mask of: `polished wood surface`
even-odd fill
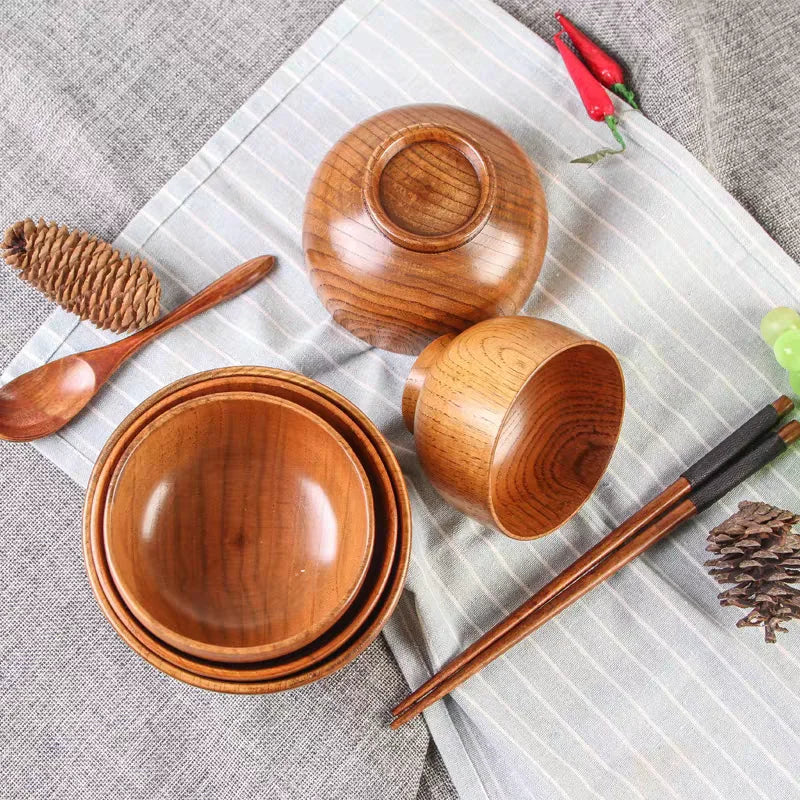
[[[516,635],[513,631],[524,628],[546,605],[613,556],[617,563],[621,563],[616,554],[621,547],[632,542],[651,524],[687,498],[694,502],[697,495],[691,493],[711,482],[717,484],[716,492],[719,497],[771,457],[764,444],[774,423],[795,407],[792,399],[782,395],[769,406],[757,413],[690,467],[676,480],[549,582],[515,610],[446,665],[393,709],[392,714],[398,718],[396,725],[402,724],[460,684],[476,671],[469,666],[475,662],[484,665],[507,650]],[[794,421],[782,427],[774,434],[787,446],[800,437],[800,423]],[[730,466],[750,451],[765,446],[762,461],[750,462],[748,467]],[[694,483],[686,476],[699,475],[698,482]]]
[[[504,314],[515,314],[526,300],[539,273],[547,241],[547,214],[544,196],[536,172],[525,152],[504,132],[485,119],[464,110],[444,105],[417,105],[391,109],[362,122],[336,143],[318,167],[308,192],[303,223],[303,245],[313,287],[337,323],[374,346],[401,353],[416,354],[440,335],[459,332],[480,320]]]
[[[251,287],[272,270],[275,260],[273,256],[261,256],[238,266],[208,286],[191,299],[143,330],[124,339],[96,349],[48,363],[17,378],[0,388],[0,438],[12,441],[31,441],[51,434],[59,430],[79,413],[123,362],[155,337],[225,300],[232,298]]]
[[[319,418],[294,403],[259,393],[232,392],[191,399],[164,413],[141,431],[121,459],[112,479],[104,520],[105,548],[114,583],[131,611],[154,634],[186,653],[219,661],[257,661],[282,655],[306,644],[328,629],[346,610],[363,582],[372,552],[374,529],[371,489],[363,469],[344,439]]]
[[[591,570],[554,597],[552,601],[544,605],[498,639],[488,648],[464,665],[462,669],[443,681],[418,702],[397,715],[390,725],[396,729],[417,716],[428,707],[479,671],[590,591],[673,530],[681,523],[698,512],[689,498],[681,501],[626,544],[616,550],[595,569]]]
[[[376,448],[358,422],[321,393],[326,387],[315,390],[297,382],[314,382],[293,373],[286,373],[280,378],[259,374],[247,375],[244,370],[257,368],[236,368],[236,373],[204,378],[205,373],[181,381],[180,386],[144,402],[114,435],[115,444],[105,452],[104,462],[95,485],[95,501],[84,524],[90,527],[92,558],[102,590],[117,616],[137,640],[163,659],[198,675],[213,678],[248,681],[285,677],[320,661],[348,641],[374,610],[386,587],[397,550],[399,516],[391,478]],[[362,587],[345,614],[328,630],[307,645],[284,656],[266,661],[236,664],[220,664],[186,654],[155,638],[131,613],[120,597],[111,578],[105,556],[103,526],[103,510],[111,475],[122,454],[139,432],[150,422],[166,411],[187,400],[227,391],[260,392],[295,402],[324,419],[348,442],[364,467],[372,488],[376,522],[373,555]]]
[[[771,404],[775,409],[779,417],[781,417],[790,411],[794,409],[794,401],[786,395],[782,395]]]
[[[586,552],[495,626],[449,662],[392,710],[393,716],[400,716],[446,684],[452,687],[461,682],[460,676],[474,660],[493,647],[507,634],[548,603],[557,595],[600,563],[615,550],[687,495],[692,487],[684,478],[680,478]],[[458,683],[451,681],[454,677]]]
[[[419,459],[433,485],[447,501],[471,517],[518,539],[532,539],[550,532],[570,518],[588,498],[606,469],[620,432],[625,400],[623,375],[616,357],[608,348],[569,329],[548,321],[518,316],[483,321],[444,343],[434,342],[417,360],[406,388],[403,405],[404,415],[414,433]]]
[[[423,236],[438,237],[462,228],[472,216],[480,198],[481,186],[478,175],[467,158],[454,147],[438,141],[412,143],[393,156],[379,174],[379,206],[399,229]]]
[[[410,556],[411,534],[411,515],[408,495],[402,473],[389,445],[374,425],[356,406],[327,387],[303,376],[281,370],[259,367],[230,367],[188,377],[158,392],[143,405],[156,405],[172,392],[206,380],[236,376],[255,379],[267,377],[283,380],[318,392],[350,416],[367,435],[380,456],[390,477],[398,513],[398,545],[386,588],[374,610],[360,628],[341,647],[321,661],[292,673],[268,679],[248,681],[235,678],[229,680],[202,676],[185,667],[171,663],[134,636],[125,623],[135,624],[135,620],[125,620],[110,601],[101,581],[95,556],[97,543],[93,538],[92,523],[103,503],[100,479],[109,454],[136,418],[136,410],[119,427],[106,444],[91,476],[86,496],[83,539],[86,568],[94,594],[106,617],[123,640],[149,663],[171,676],[197,687],[222,692],[253,694],[281,691],[304,685],[332,673],[354,659],[377,637],[397,604],[405,580]]]

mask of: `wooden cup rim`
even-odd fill
[[[625,406],[626,390],[623,372],[617,356],[610,348],[601,342],[590,338],[584,338],[568,343],[551,353],[536,366],[519,387],[507,407],[497,430],[489,459],[488,486],[488,509],[494,524],[501,533],[516,540],[528,541],[546,536],[561,527],[576,515],[590,498],[605,474],[615,451],[621,432]],[[528,537],[514,533],[501,522],[495,506],[495,486],[498,472],[494,469],[495,458],[501,435],[519,397],[545,366],[555,359],[561,357],[568,351],[584,346],[589,346],[602,350],[606,355],[610,356],[620,380],[621,401],[617,427],[613,442],[608,449],[608,455],[596,481],[586,494],[569,513],[546,529]]]

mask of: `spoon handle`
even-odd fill
[[[254,258],[234,268],[206,287],[190,299],[149,326],[119,342],[117,346],[124,350],[126,358],[155,337],[188,320],[223,301],[234,297],[253,286],[272,270],[275,260],[274,256],[268,255]]]

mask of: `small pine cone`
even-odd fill
[[[765,640],[770,643],[776,642],[776,632],[788,632],[782,624],[791,619],[800,619],[800,590],[791,585],[800,582],[800,535],[792,533],[792,527],[800,520],[800,516],[764,503],[746,501],[739,503],[739,511],[709,533],[707,550],[719,556],[706,562],[710,573],[720,584],[736,584],[718,595],[721,605],[752,610],[737,623],[737,627],[764,626]]]
[[[158,318],[161,289],[159,281],[146,261],[121,254],[108,243],[84,232],[69,230],[52,222],[48,224],[41,218],[37,224],[29,218],[8,228],[1,246],[6,262],[18,271],[19,276],[31,284],[60,306],[103,329],[121,332],[135,331]]]

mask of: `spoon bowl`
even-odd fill
[[[88,403],[97,391],[97,376],[90,362],[81,355],[71,355],[24,374],[0,388],[0,438],[12,441],[28,441],[40,438],[61,427]]]

